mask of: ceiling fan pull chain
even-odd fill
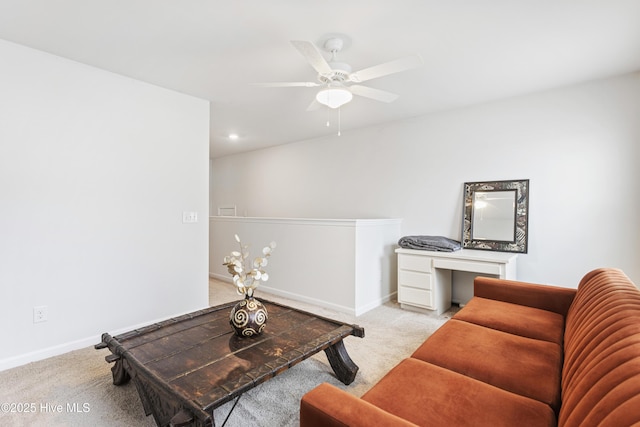
[[[338,107],[338,131],[337,135],[340,136],[341,136],[341,107]]]

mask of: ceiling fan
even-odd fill
[[[316,82],[287,82],[259,83],[258,86],[267,87],[321,87],[314,100],[306,110],[314,110],[322,104],[335,109],[351,101],[354,95],[360,96],[383,102],[391,102],[397,99],[398,95],[385,91],[357,84],[369,80],[419,67],[423,64],[422,58],[416,54],[370,67],[354,72],[348,64],[343,62],[338,62],[336,57],[345,45],[344,37],[334,36],[327,39],[324,44],[323,49],[331,54],[331,60],[327,61],[321,52],[313,43],[306,41],[291,41],[292,44],[318,73]]]

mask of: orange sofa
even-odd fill
[[[326,383],[319,386],[303,396],[300,409],[300,425],[304,427],[351,426],[582,426],[620,426],[640,425],[640,292],[623,272],[613,269],[598,269],[587,274],[576,289],[572,289],[479,277],[474,281],[474,296],[468,304],[432,335],[408,358],[402,361],[360,398]]]

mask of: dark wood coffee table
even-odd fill
[[[102,341],[95,349],[109,348],[112,354],[105,358],[108,363],[116,362],[112,369],[114,385],[121,385],[133,379],[147,416],[152,414],[158,426],[214,426],[213,410],[234,399],[238,399],[245,392],[324,349],[337,378],[345,384],[350,384],[355,378],[358,368],[349,357],[342,339],[350,335],[364,338],[364,329],[356,325],[349,325],[289,307],[260,299],[267,308],[269,317],[265,330],[260,336],[248,338],[236,337],[229,324],[229,313],[235,302],[212,307],[174,318],[113,337],[106,333],[102,335]]]

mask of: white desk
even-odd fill
[[[512,280],[516,280],[516,266],[517,254],[465,249],[453,252],[440,252],[406,249],[400,248],[395,251],[398,255],[398,301],[403,308],[414,308],[432,310],[440,314],[448,309],[451,305],[451,295],[452,271],[463,271]]]

